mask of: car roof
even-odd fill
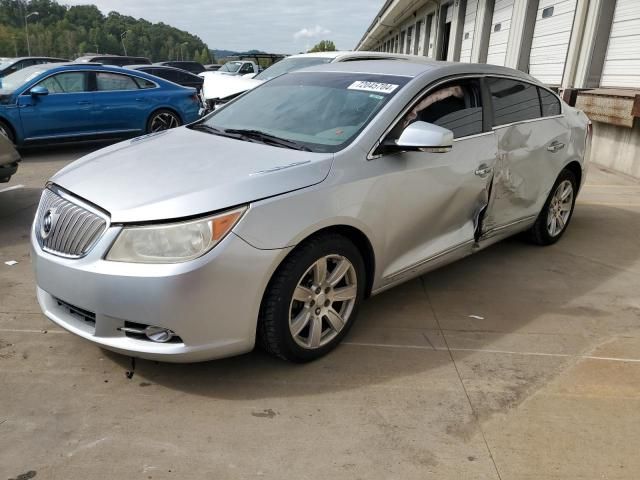
[[[437,61],[426,57],[410,56],[406,55],[407,58],[372,60],[363,60],[343,62],[335,62],[305,68],[297,72],[335,72],[392,75],[411,77],[417,77],[430,72],[442,77],[459,74],[486,75],[492,75],[513,77],[544,86],[540,81],[526,73],[506,67],[488,64]]]
[[[64,59],[60,57],[38,56],[27,56],[25,57],[6,57],[0,58],[0,60],[9,62],[10,61],[14,63],[19,61],[31,59],[42,59],[49,60],[47,59],[55,60],[59,60],[68,61],[68,59]]]
[[[189,71],[179,68],[166,65],[159,63],[155,63],[153,64],[148,64],[126,65],[122,67],[122,68],[139,70],[143,68],[148,69],[161,69],[180,72],[180,73],[184,73],[201,78]]]
[[[297,54],[286,57],[287,58],[333,58],[335,62],[344,61],[345,59],[368,58],[408,58],[406,59],[417,57],[412,55],[399,54],[383,52],[363,51],[328,51],[326,52],[318,52]]]

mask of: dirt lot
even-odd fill
[[[346,343],[326,358],[305,366],[287,364],[257,352],[237,358],[194,365],[173,365],[131,360],[100,349],[53,326],[38,310],[29,258],[28,231],[44,181],[57,170],[96,146],[29,151],[16,177],[0,187],[24,186],[0,193],[0,480],[9,479],[320,479],[638,479],[640,459],[640,184],[592,167],[567,235],[555,247],[539,248],[513,239],[367,301]]]

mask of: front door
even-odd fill
[[[412,106],[388,136],[398,136],[407,125],[417,120],[441,126],[453,131],[455,140],[451,151],[444,153],[405,152],[385,155],[371,162],[380,162],[378,167],[384,170],[383,181],[378,186],[386,210],[387,232],[382,284],[391,284],[447,261],[469,254],[474,244],[480,217],[488,202],[493,168],[496,157],[496,137],[484,121],[480,83],[477,79],[462,79],[449,82],[428,92]]]
[[[50,139],[81,136],[87,134],[91,129],[89,114],[92,104],[92,94],[89,90],[88,73],[80,71],[76,72],[65,72],[52,75],[37,84],[47,89],[49,93],[47,95],[33,96],[28,91],[19,97],[18,102],[22,127],[25,141]]]

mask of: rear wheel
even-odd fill
[[[262,305],[258,330],[258,339],[262,347],[270,353],[281,358],[296,362],[307,362],[325,355],[341,341],[354,322],[365,291],[365,271],[363,259],[357,248],[346,238],[336,234],[327,234],[311,239],[298,247],[283,263],[275,274],[267,289]]]
[[[539,245],[550,245],[558,241],[564,233],[571,219],[575,204],[577,189],[577,181],[573,172],[565,169],[561,172],[552,189],[546,202],[535,223],[529,232],[529,236],[532,241]]]
[[[13,131],[9,125],[5,122],[1,120],[0,121],[0,134],[3,135],[8,138],[11,142],[15,144],[15,138],[13,132]]]
[[[175,128],[181,125],[181,121],[176,113],[166,109],[162,109],[155,112],[151,115],[147,123],[147,133],[152,133]]]

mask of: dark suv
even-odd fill
[[[188,71],[196,75],[205,71],[206,71],[205,67],[201,63],[193,61],[165,61],[155,63],[155,65],[167,66],[177,68]]]
[[[123,66],[130,65],[151,64],[151,62],[148,58],[144,57],[109,55],[91,55],[78,58],[74,61],[84,63],[99,63],[104,65]]]

